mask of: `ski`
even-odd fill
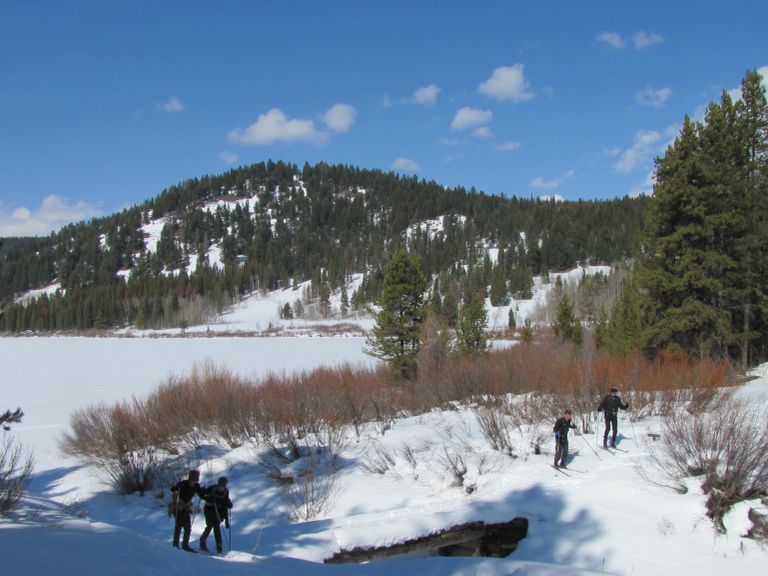
[[[605,446],[603,446],[602,449],[612,455],[615,456],[615,454],[613,451],[613,449]]]
[[[553,469],[554,469],[562,474],[566,476],[570,476],[571,475],[561,468],[551,465]]]
[[[611,449],[617,450],[624,453],[628,453],[630,451],[621,448],[615,447],[614,447]]]

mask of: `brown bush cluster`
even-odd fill
[[[436,332],[433,346],[422,355],[417,379],[397,383],[384,367],[372,369],[347,365],[292,374],[271,374],[256,382],[242,378],[221,367],[205,364],[185,376],[172,376],[145,399],[87,408],[71,415],[71,430],[62,441],[63,452],[106,469],[124,491],[146,490],[160,473],[158,453],[179,454],[211,443],[236,447],[248,442],[258,442],[286,461],[302,457],[302,450],[339,452],[350,428],[359,436],[365,426],[375,424],[382,433],[397,416],[420,413],[437,407],[450,408],[461,402],[482,406],[484,398],[524,394],[509,417],[510,425],[531,424],[557,416],[566,406],[582,417],[582,427],[586,432],[600,396],[614,384],[629,398],[634,417],[663,412],[675,403],[686,402],[693,410],[712,400],[716,389],[726,383],[731,372],[727,363],[664,355],[651,362],[640,356],[617,358],[547,341],[471,356],[449,354]],[[502,430],[500,450],[506,449]]]

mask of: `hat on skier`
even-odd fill
[[[618,392],[618,388],[616,386],[612,386],[614,387],[611,387],[610,391],[613,392]]]
[[[198,470],[190,470],[188,476],[189,480],[199,480],[200,474]]]
[[[222,486],[226,486],[228,482],[228,478],[223,476],[218,479],[218,485]]]

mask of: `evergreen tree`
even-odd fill
[[[601,350],[606,346],[608,336],[607,336],[609,321],[608,315],[604,307],[601,306],[598,311],[594,324],[593,337],[593,341],[596,349]]]
[[[350,305],[347,291],[346,284],[342,284],[341,291],[341,295],[340,310],[342,318],[345,318],[348,314]]]
[[[23,416],[24,416],[23,412],[19,407],[14,411],[7,410],[3,413],[0,413],[0,426],[6,431],[10,430],[10,424],[20,423]]]
[[[666,347],[694,351],[703,343],[710,351],[722,351],[731,337],[728,314],[718,305],[718,296],[723,290],[722,275],[717,275],[723,263],[722,255],[716,251],[712,215],[712,195],[707,193],[708,180],[702,160],[701,148],[696,125],[686,116],[680,134],[662,159],[657,160],[657,181],[654,191],[654,199],[647,221],[647,247],[642,280],[649,297],[651,320],[648,331],[647,347],[653,351]]]
[[[647,295],[648,315],[647,348],[652,351],[667,347],[698,353],[738,357],[744,370],[751,362],[755,350],[765,350],[768,294],[764,279],[768,271],[768,261],[764,248],[768,240],[768,199],[766,195],[768,154],[768,103],[761,76],[752,70],[742,81],[742,98],[734,104],[726,92],[718,103],[710,103],[703,123],[697,125],[686,118],[681,133],[662,159],[657,159],[657,181],[646,221],[646,247],[641,276],[641,286]]]
[[[459,351],[473,353],[484,352],[488,349],[487,332],[487,312],[485,307],[484,300],[479,293],[473,293],[462,308],[460,314],[457,329],[457,347]]]
[[[552,325],[555,336],[562,343],[566,341],[572,341],[577,344],[581,343],[582,337],[581,324],[577,319],[573,307],[567,294],[563,294],[559,302],[555,320]]]
[[[330,288],[326,282],[321,282],[319,288],[319,303],[321,316],[325,318],[329,317],[331,313],[330,292]]]
[[[492,306],[503,306],[509,304],[509,299],[506,281],[506,276],[501,265],[497,265],[493,270],[491,277],[491,281],[490,298]]]
[[[447,325],[450,327],[456,327],[458,320],[458,307],[459,303],[457,294],[455,289],[452,285],[447,291],[443,299],[442,306],[442,313]]]
[[[407,379],[415,374],[419,347],[419,333],[426,314],[424,296],[429,284],[421,266],[419,257],[399,250],[387,264],[384,270],[383,290],[378,303],[381,308],[376,315],[376,323],[366,343],[366,353],[389,363],[395,373]]]
[[[762,334],[763,345],[766,341],[768,290],[764,280],[768,272],[768,257],[764,248],[768,240],[768,196],[766,192],[768,185],[768,103],[764,81],[760,74],[753,70],[748,71],[741,85],[741,98],[735,105],[739,142],[744,153],[740,182],[742,193],[738,199],[742,207],[742,232],[734,258],[738,264],[729,295],[736,309],[734,320],[742,368],[745,372],[750,363],[750,347],[756,346]]]
[[[526,319],[520,333],[522,341],[527,344],[531,344],[535,338],[535,333],[534,328],[530,319],[526,317]]]

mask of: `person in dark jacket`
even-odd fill
[[[568,455],[568,434],[570,429],[576,429],[576,426],[571,422],[572,412],[570,409],[566,409],[562,417],[558,418],[554,425],[553,430],[555,437],[556,446],[554,464],[554,468],[566,468],[566,459]]]
[[[206,496],[206,502],[204,509],[206,523],[206,527],[199,541],[200,549],[204,551],[208,551],[206,540],[210,533],[213,529],[215,539],[217,552],[221,554],[222,550],[221,522],[225,522],[225,527],[229,527],[229,511],[233,505],[229,497],[229,492],[227,486],[229,480],[225,477],[219,477],[217,484],[207,487]]]
[[[205,493],[199,484],[199,471],[195,470],[191,470],[188,475],[188,479],[179,482],[170,489],[174,493],[176,506],[174,511],[175,521],[173,537],[173,546],[178,548],[180,534],[183,528],[182,549],[189,552],[196,552],[189,545],[192,521],[192,501],[196,493],[201,499],[205,499]]]
[[[597,409],[598,412],[604,411],[605,423],[605,427],[603,439],[603,447],[608,447],[608,433],[612,427],[611,447],[615,448],[616,444],[618,413],[618,409],[626,410],[628,407],[628,403],[623,402],[618,395],[618,388],[614,386],[611,389],[610,393],[605,396],[600,403]]]

